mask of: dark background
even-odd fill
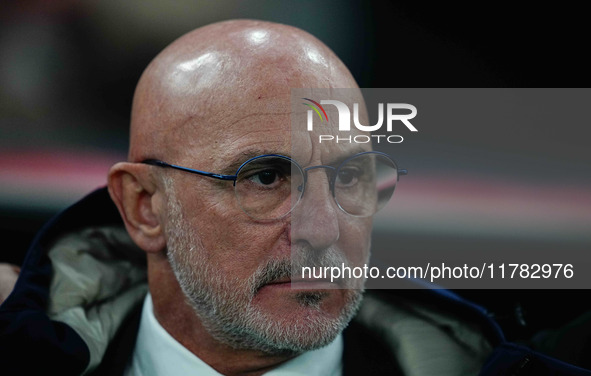
[[[322,1],[125,1],[69,1],[5,1],[0,4],[0,235],[3,240],[0,260],[19,264],[33,235],[47,219],[94,188],[103,185],[108,168],[114,162],[125,159],[130,106],[135,85],[143,69],[158,52],[177,37],[199,26],[229,18],[255,18],[294,25],[312,33],[334,50],[350,69],[361,87],[407,87],[412,88],[465,87],[538,88],[561,87],[590,87],[589,29],[585,10],[572,7],[517,7],[513,4],[496,2],[465,5],[441,3],[407,4],[391,1],[326,0]],[[544,328],[559,327],[588,309],[588,291],[496,291],[474,292],[465,290],[461,293],[491,308],[516,339]],[[531,129],[513,133],[509,143],[500,145],[492,139],[480,141],[479,148],[494,153],[514,153],[523,165],[526,157],[564,158],[564,164],[579,162],[578,177],[572,183],[579,191],[587,189],[590,176],[586,162],[588,133],[585,128],[574,131],[561,123],[550,129]],[[469,248],[484,244],[491,249],[509,244],[542,246],[534,239],[499,237],[492,233],[470,234],[456,228],[430,235],[417,224],[415,229],[400,229],[397,234],[398,248],[404,250],[444,243],[450,247]],[[473,141],[460,133],[433,132],[423,136],[442,146],[461,151]],[[454,172],[470,176],[470,166],[460,163],[449,168]],[[544,247],[559,251],[563,238],[543,241]],[[589,250],[589,242],[585,240],[576,244],[582,251]],[[551,317],[538,312],[557,306]],[[375,239],[378,245],[387,234],[378,232]]]

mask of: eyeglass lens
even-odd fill
[[[238,173],[235,188],[236,196],[240,206],[250,217],[261,220],[267,220],[280,218],[288,214],[295,205],[301,200],[304,193],[305,173],[299,165],[289,159],[276,156],[264,156],[253,160],[243,166]],[[336,169],[325,169],[332,184],[335,201],[342,210],[354,216],[366,217],[374,214],[386,204],[392,195],[397,181],[397,168],[392,160],[378,153],[363,153],[348,160]]]

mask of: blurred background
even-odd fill
[[[184,33],[208,23],[233,18],[253,18],[280,22],[305,29],[330,46],[351,70],[361,87],[434,88],[588,87],[590,83],[586,11],[570,8],[518,7],[498,2],[465,6],[446,3],[409,5],[393,1],[330,0],[316,1],[263,0],[253,1],[126,0],[81,1],[69,0],[43,1],[22,0],[0,2],[0,235],[4,241],[0,260],[20,264],[31,238],[48,218],[94,189],[105,184],[108,168],[115,162],[126,159],[129,113],[134,87],[145,66],[162,48]],[[532,121],[513,128],[510,122],[499,122],[493,129],[449,124],[423,126],[419,134],[409,136],[403,147],[394,151],[394,156],[411,174],[402,180],[392,203],[376,228],[374,247],[408,251],[431,248],[444,250],[525,250],[585,252],[591,251],[591,179],[588,120],[562,122],[558,117],[541,125]],[[467,296],[510,315],[537,308],[542,295],[500,292],[477,293],[464,291]],[[570,302],[557,321],[564,322],[588,308],[589,299],[562,293],[553,295],[556,303]],[[580,106],[589,105],[588,92],[584,92]]]

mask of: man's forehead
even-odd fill
[[[151,149],[165,150],[160,157],[166,158],[172,154],[194,154],[197,149],[209,154],[223,148],[220,153],[226,153],[228,149],[237,148],[238,153],[254,144],[266,141],[284,149],[289,149],[290,87],[356,87],[355,82],[344,65],[327,47],[306,32],[287,26],[253,21],[237,21],[208,26],[182,37],[162,52],[147,69],[138,85],[132,113],[131,159],[148,158]]]
[[[215,116],[210,117],[204,122],[191,117],[183,126],[176,130],[171,138],[177,152],[181,153],[181,157],[186,159],[207,158],[216,161],[210,167],[224,168],[233,161],[232,166],[255,156],[265,154],[279,154],[291,157],[304,166],[313,163],[329,164],[346,156],[362,151],[371,150],[371,144],[361,144],[342,142],[319,143],[319,136],[323,131],[338,134],[338,126],[332,124],[313,131],[308,131],[293,123],[301,114],[291,111],[289,97],[285,96],[262,98],[251,105],[242,102],[226,108]],[[362,133],[355,130],[341,135],[342,139]]]
[[[306,127],[306,122],[308,107],[301,105],[301,99],[294,100],[292,93],[276,83],[270,83],[267,90],[236,92],[233,96],[234,100],[210,110],[208,116],[202,117],[188,115],[182,126],[175,130],[174,141],[177,150],[183,153],[185,158],[190,160],[208,158],[213,159],[212,163],[200,168],[225,168],[232,169],[251,157],[264,154],[279,154],[291,157],[303,166],[314,164],[331,164],[355,153],[372,150],[371,143],[361,144],[345,141],[348,139],[364,133],[352,127],[351,131],[339,132],[339,119],[336,109],[326,106],[329,118],[328,122],[316,127],[310,132]],[[322,133],[337,135],[343,142],[318,142]],[[343,96],[338,99],[347,100]]]
[[[179,152],[188,152],[192,154],[217,152],[215,153],[227,155],[243,153],[246,149],[289,149],[290,126],[289,121],[289,102],[284,103],[277,97],[271,99],[263,97],[262,93],[254,101],[236,96],[234,101],[230,101],[210,109],[206,115],[189,113],[185,114],[184,119],[179,119],[180,126],[171,131],[168,138],[170,144],[175,144]],[[247,93],[244,97],[250,97]]]

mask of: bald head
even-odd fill
[[[273,98],[289,98],[291,88],[349,88],[358,86],[347,68],[331,50],[312,35],[293,27],[274,23],[248,20],[236,20],[213,24],[195,30],[179,38],[165,49],[152,61],[144,72],[136,89],[132,110],[129,159],[136,162],[149,157],[165,159],[175,152],[174,145],[186,140],[186,127],[205,139],[238,121],[244,109],[261,113],[289,113],[289,101],[269,101]]]
[[[269,200],[280,211],[294,202],[285,193],[291,188],[290,169],[285,158],[258,159],[244,168],[244,162],[269,154],[290,157],[305,167],[332,165],[359,150],[339,146],[321,148],[314,144],[311,131],[292,138],[291,121],[307,115],[307,106],[292,110],[292,88],[316,89],[356,88],[357,84],[345,66],[331,50],[311,35],[293,27],[265,22],[243,20],[219,23],[200,28],[176,40],[152,61],[142,76],[136,90],[132,111],[130,161],[137,162],[149,158],[216,174],[232,175],[241,170],[245,179],[233,178],[234,182],[191,175],[174,169],[163,169],[145,164],[121,162],[112,167],[109,176],[109,191],[121,214],[128,232],[136,244],[147,253],[149,283],[157,319],[168,332],[192,352],[223,374],[259,374],[280,364],[299,352],[324,346],[335,338],[355,312],[360,296],[359,291],[337,290],[308,294],[308,299],[286,287],[292,244],[299,253],[340,254],[357,264],[368,261],[371,219],[340,214],[329,188],[328,174],[316,174],[307,187],[307,201],[298,204],[302,214],[285,216],[274,220],[258,220],[251,215],[258,210],[265,211]],[[256,282],[261,274],[274,281]]]

